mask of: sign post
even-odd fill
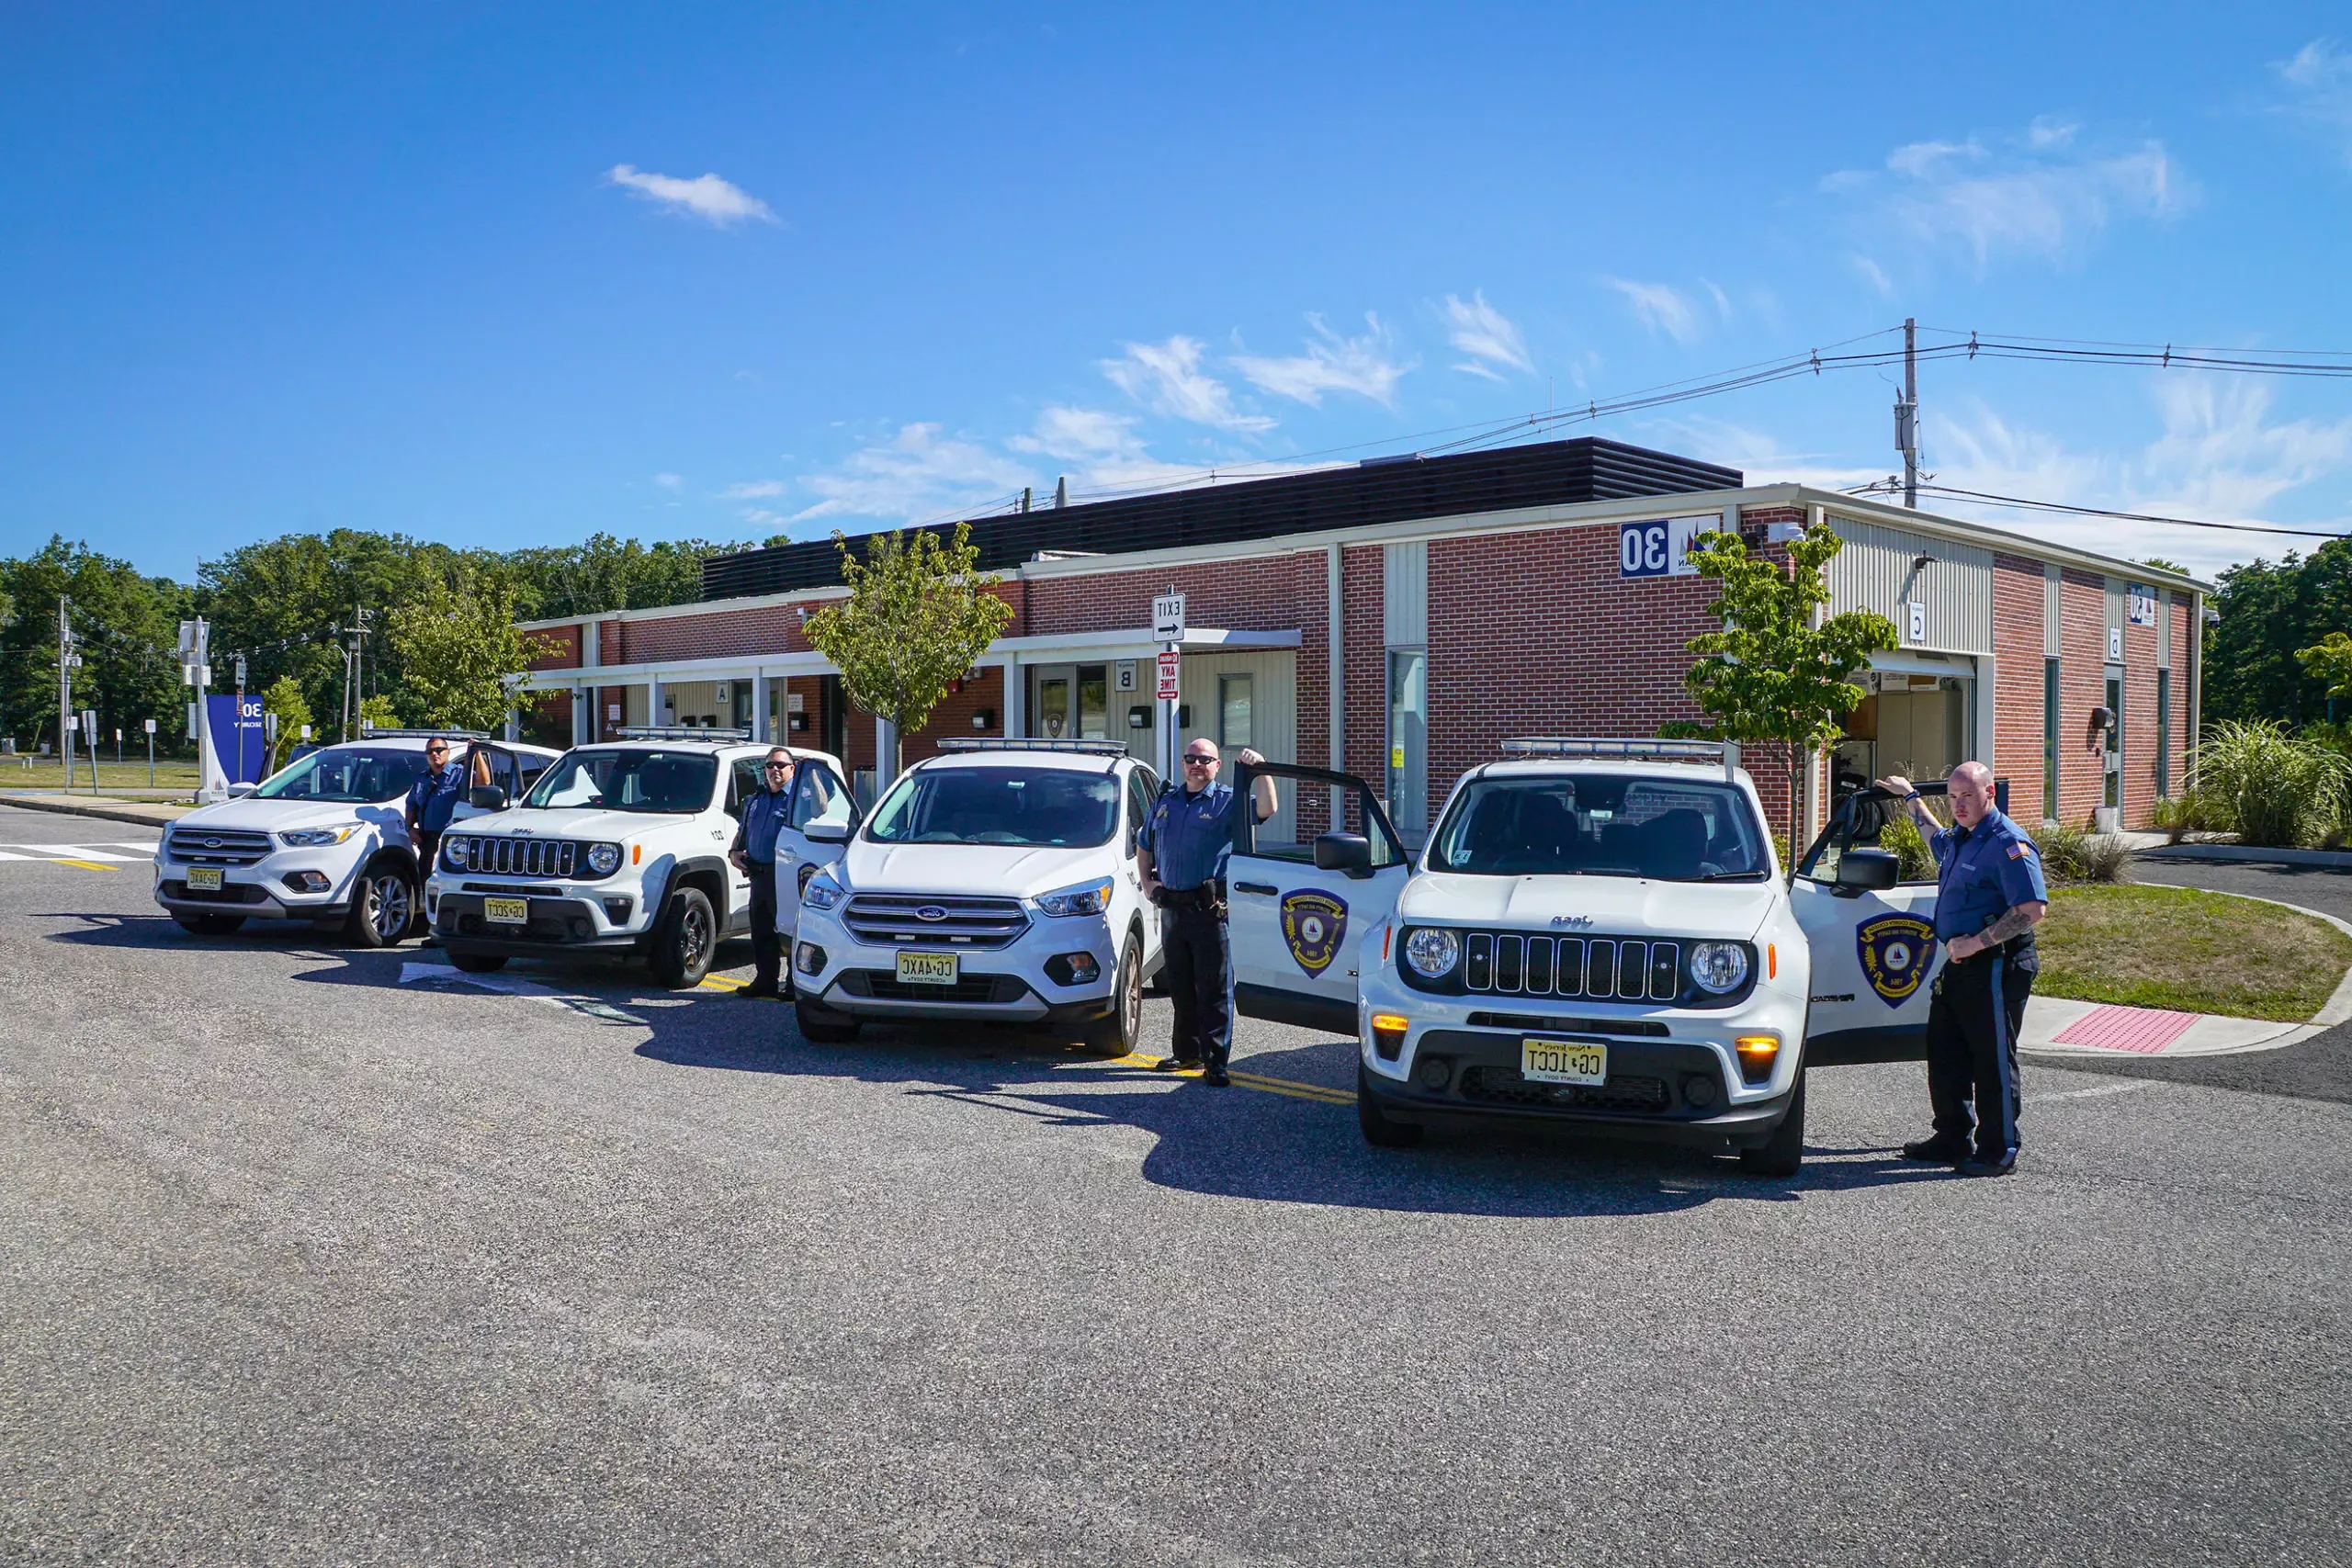
[[[150,776],[150,788],[153,789],[155,783],[154,760],[154,738],[157,728],[157,721],[153,717],[148,717],[144,723]]]
[[[1152,601],[1153,640],[1161,646],[1157,659],[1158,767],[1163,783],[1181,783],[1179,756],[1182,738],[1178,734],[1179,701],[1181,694],[1181,646],[1186,634],[1186,597],[1173,588]]]

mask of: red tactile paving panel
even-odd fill
[[[2053,1037],[2055,1043],[2149,1054],[2158,1053],[2188,1028],[2201,1016],[2191,1013],[2104,1005],[2083,1016]]]

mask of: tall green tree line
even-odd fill
[[[0,560],[0,728],[28,752],[56,739],[56,597],[70,595],[85,662],[75,680],[75,706],[98,708],[102,728],[134,730],[153,716],[165,749],[184,748],[186,690],[178,684],[176,623],[198,615],[209,620],[215,692],[230,690],[235,653],[246,654],[248,694],[277,691],[281,709],[297,698],[326,734],[345,710],[347,632],[356,609],[370,619],[360,694],[407,723],[479,722],[482,702],[459,692],[471,645],[495,643],[512,622],[692,602],[698,597],[704,558],[752,546],[694,539],[647,544],[599,533],[579,545],[509,551],[460,550],[397,535],[343,529],[281,536],[200,561],[195,584],[146,576],[126,563],[58,536],[35,554]]]
[[[2331,540],[2305,557],[2290,552],[2276,563],[2262,559],[2222,572],[2211,603],[2220,619],[2207,633],[2203,716],[2208,721],[2272,719],[2294,728],[2329,718],[2328,681],[2296,657],[2298,650],[2324,643],[2329,633],[2352,631],[2352,540]],[[2338,698],[2336,718],[2352,717],[2352,705]]]

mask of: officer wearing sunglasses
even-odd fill
[[[779,998],[782,947],[777,923],[775,847],[779,829],[787,825],[790,790],[795,770],[789,750],[780,747],[770,749],[763,766],[763,789],[744,802],[729,859],[750,878],[750,920],[754,959],[754,979],[737,995],[746,998]]]
[[[1231,787],[1216,781],[1222,760],[1217,746],[1203,738],[1188,743],[1181,758],[1182,784],[1162,792],[1137,835],[1136,866],[1145,897],[1162,908],[1165,980],[1174,1005],[1174,1038],[1170,1055],[1155,1065],[1156,1071],[1201,1067],[1205,1085],[1226,1087],[1233,1014],[1233,984],[1224,876],[1240,801]],[[1251,784],[1257,821],[1274,816],[1278,801],[1272,776],[1260,774]],[[1236,758],[1245,767],[1264,763],[1262,755],[1245,747]]]

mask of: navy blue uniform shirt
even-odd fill
[[[465,796],[467,771],[464,763],[452,761],[436,773],[429,767],[413,781],[407,795],[408,807],[415,812],[422,831],[438,833],[447,829],[456,807]]]
[[[1954,827],[1937,831],[1930,842],[1939,868],[1939,888],[1934,924],[1939,940],[1975,934],[2009,908],[2027,902],[2046,902],[2048,895],[2038,851],[2006,815],[1990,807],[1973,830]]]
[[[786,826],[791,792],[789,786],[783,790],[761,792],[750,797],[743,809],[734,847],[742,849],[751,863],[763,864],[773,863],[779,829]]]
[[[1153,852],[1155,874],[1160,883],[1173,891],[1191,891],[1224,875],[1240,798],[1228,784],[1215,783],[1197,794],[1180,789],[1166,790],[1153,805],[1137,837],[1137,846]]]

